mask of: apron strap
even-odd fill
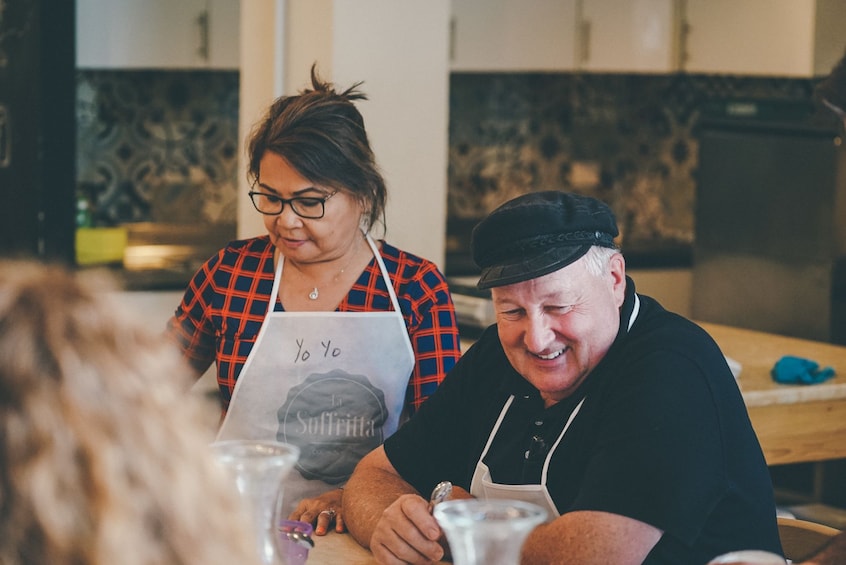
[[[284,257],[280,252],[279,257],[279,261],[275,272],[273,285],[268,306],[267,313],[274,311],[275,303],[278,297],[278,293],[280,285],[284,262]]]
[[[639,297],[635,292],[634,297],[634,303],[632,313],[631,313],[627,327],[627,331],[629,331],[637,318],[639,313],[640,307],[640,302]]]
[[[510,396],[504,405],[494,426],[490,434],[486,444],[479,458],[479,462],[481,462],[487,453],[498,430],[514,399],[514,395],[510,395]]]
[[[388,272],[380,253],[369,233],[364,233],[367,242],[371,248],[377,263],[380,268],[383,278],[384,278],[391,301],[396,312],[401,312],[396,293],[393,287],[393,283]]]
[[[585,398],[582,398],[570,415],[564,427],[557,440],[549,450],[546,458],[542,472],[541,480],[540,484],[545,486],[547,482],[548,470],[552,456],[568,429],[583,405]]]

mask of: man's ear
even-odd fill
[[[612,289],[617,307],[622,306],[625,297],[626,283],[625,260],[621,253],[616,253],[609,258],[609,273],[612,279]]]

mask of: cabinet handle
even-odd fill
[[[688,17],[688,11],[687,0],[674,0],[674,10],[676,14],[675,20],[677,26],[676,31],[675,38],[676,43],[675,48],[675,66],[677,71],[684,71],[689,59],[688,52],[688,41],[691,28]]]
[[[455,61],[456,38],[456,34],[457,22],[454,16],[450,18],[449,27],[449,61]]]
[[[196,20],[199,32],[199,46],[197,52],[200,58],[205,61],[209,61],[209,15],[208,10],[203,10],[198,16]]]
[[[687,20],[682,20],[680,27],[679,52],[678,59],[678,69],[684,71],[689,59],[688,43],[691,30],[691,26]]]
[[[10,166],[11,162],[11,130],[9,114],[6,106],[0,104],[0,168],[6,168]]]
[[[580,62],[584,65],[589,61],[590,57],[591,27],[591,20],[581,20],[581,45]]]

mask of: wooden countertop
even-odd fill
[[[373,565],[377,563],[370,552],[358,544],[350,534],[338,534],[334,532],[330,532],[323,536],[314,536],[315,546],[310,551],[307,561],[309,565]]]
[[[371,553],[357,543],[350,534],[338,534],[334,532],[330,532],[323,536],[314,536],[315,545],[309,552],[307,562],[311,565],[337,565],[341,564],[356,565],[369,565],[377,563]]]
[[[738,381],[747,407],[841,399],[846,399],[846,347],[842,346],[710,323],[698,322],[715,339],[725,355],[739,362],[742,366]],[[792,385],[777,383],[772,379],[770,372],[777,361],[786,354],[805,358],[818,362],[821,368],[832,367],[835,371],[835,377],[821,383],[810,385]]]
[[[738,381],[753,426],[768,464],[775,465],[846,458],[846,347],[709,323],[699,323],[718,343],[725,355],[739,362],[742,366]],[[835,377],[821,383],[809,385],[780,384],[773,381],[769,371],[783,355],[798,356],[818,362],[821,368],[832,367],[835,371]]]

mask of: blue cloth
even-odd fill
[[[775,381],[784,384],[817,384],[835,376],[835,370],[829,366],[824,369],[819,369],[819,364],[811,360],[793,356],[783,356],[775,365],[771,371],[771,375]]]

